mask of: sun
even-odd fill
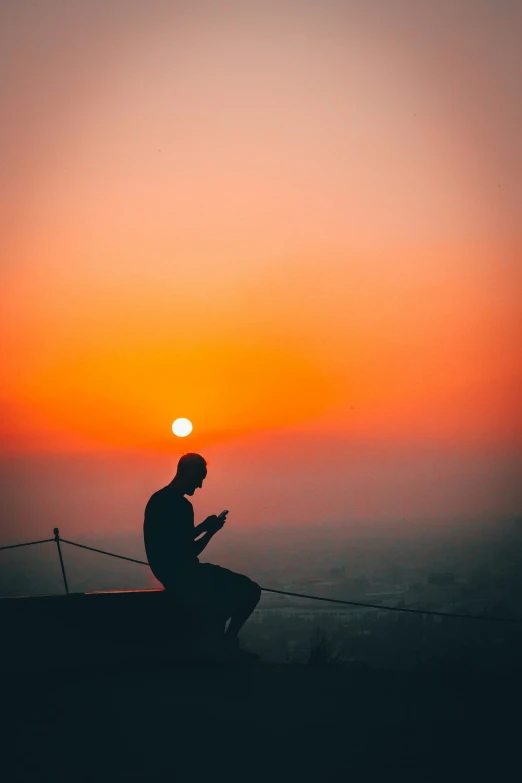
[[[172,430],[175,435],[179,437],[185,437],[191,433],[193,428],[192,423],[186,418],[177,418],[172,425]]]

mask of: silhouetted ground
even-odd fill
[[[519,777],[520,681],[499,674],[486,676],[408,673],[357,668],[264,663],[246,666],[181,665],[137,656],[122,663],[114,659],[73,666],[66,654],[54,667],[31,672],[22,670],[3,678],[3,713],[7,720],[2,776],[5,781],[137,781],[291,781],[448,781],[511,780]]]

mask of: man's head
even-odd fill
[[[178,462],[176,475],[173,481],[183,494],[193,495],[196,489],[202,487],[202,484],[207,474],[207,464],[205,460],[201,455],[194,453],[187,453],[182,456]]]

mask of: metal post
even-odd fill
[[[54,539],[57,545],[60,562],[62,573],[66,594],[69,594],[68,586],[64,564],[60,545],[59,530],[58,528],[54,528]]]

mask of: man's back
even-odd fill
[[[180,493],[167,486],[154,493],[147,503],[144,520],[144,540],[146,553],[151,569],[158,580],[165,585],[186,568],[197,565],[199,561],[195,553],[194,540],[194,514],[192,504]]]

